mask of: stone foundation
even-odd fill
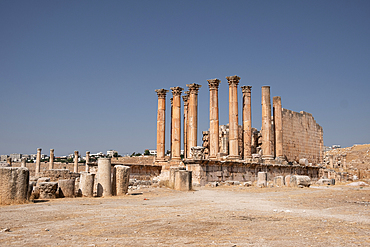
[[[317,181],[319,178],[319,167],[311,166],[290,165],[272,164],[248,163],[229,161],[215,161],[207,160],[193,161],[189,160],[184,162],[187,168],[187,170],[192,171],[192,181],[194,185],[199,185],[203,186],[210,182],[236,181],[243,182],[255,182],[258,178],[258,172],[267,172],[267,181],[273,181],[275,177],[279,176],[298,175],[302,175],[309,176],[313,181]]]

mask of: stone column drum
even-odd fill
[[[184,91],[185,95],[183,96],[182,96],[184,104],[184,111],[183,128],[184,129],[183,131],[184,149],[184,157],[186,160],[187,156],[187,141],[188,123],[188,107],[189,91]]]
[[[89,172],[89,168],[90,158],[90,152],[88,151],[86,151],[86,158],[85,162],[86,160],[85,167],[85,171],[88,172]]]
[[[18,204],[27,202],[28,195],[29,177],[29,169],[22,167],[0,167],[0,205]]]
[[[280,96],[276,96],[274,97],[273,98],[273,110],[275,133],[275,157],[282,159],[284,158],[283,151],[283,132],[282,113],[282,109],[281,98]]]
[[[173,115],[173,98],[170,98],[170,106],[171,104],[170,113],[170,151],[171,149],[170,155],[170,159],[172,159],[172,154],[173,146],[172,148],[173,142],[172,144],[173,128],[173,121],[172,123]]]
[[[210,79],[212,80],[207,80],[209,85],[210,95],[210,122],[209,143],[209,158],[212,159],[217,159],[217,155],[219,152],[219,116],[218,95],[218,91],[219,85],[221,81],[218,79]]]
[[[129,183],[130,171],[130,166],[116,165],[113,170],[113,184],[112,182],[113,188],[113,195],[118,196],[126,195],[127,191],[128,192]]]
[[[261,102],[262,106],[262,127],[261,131],[262,133],[262,158],[265,160],[269,160],[273,159],[272,146],[271,139],[272,141],[271,128],[271,109],[270,90],[270,86],[262,86],[262,98]]]
[[[173,105],[172,126],[172,137],[171,141],[172,145],[171,144],[172,149],[171,152],[173,161],[174,160],[181,160],[181,93],[183,89],[184,88],[178,87],[172,87],[171,90],[172,90],[173,98]]]
[[[198,92],[201,86],[201,85],[194,83],[190,84],[185,85],[189,88],[189,96],[188,117],[188,127],[187,138],[188,136],[187,145],[187,157],[191,158],[191,148],[197,146],[197,134],[198,106]]]
[[[93,197],[93,193],[94,185],[95,174],[88,173],[86,172],[82,172],[80,178],[80,189],[83,197]]]
[[[39,148],[37,150],[36,160],[35,171],[35,176],[38,176],[40,172],[41,158],[41,150],[43,149]]]
[[[165,119],[166,93],[169,91],[165,89],[156,89],[158,90],[154,90],[157,92],[158,100],[157,122],[157,152],[156,161],[164,161],[165,159]]]
[[[22,157],[21,162],[21,167],[26,167],[26,163],[27,159],[24,157]]]
[[[98,179],[97,192],[97,196],[101,197],[102,196],[112,196],[112,192],[111,173],[111,158],[99,158],[98,161]]]
[[[78,173],[78,160],[79,152],[78,151],[74,151],[74,172],[77,173]]]
[[[228,80],[229,86],[229,154],[228,159],[233,160],[239,159],[238,144],[238,105],[237,88],[240,78],[240,77],[236,76],[230,76],[225,78]]]
[[[243,97],[243,156],[244,160],[253,158],[252,157],[252,124],[251,120],[252,116],[251,111],[251,90],[252,86],[242,86],[241,89],[242,89]]]
[[[49,164],[49,170],[54,169],[54,149],[50,149],[50,153]]]

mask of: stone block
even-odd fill
[[[309,187],[311,185],[311,181],[310,177],[306,176],[296,175],[294,175],[290,177],[290,186],[293,187]]]
[[[38,185],[40,196],[39,194],[39,199],[54,199],[56,198],[56,194],[58,187],[58,183],[56,182],[42,182]]]
[[[277,187],[283,187],[285,184],[284,180],[284,176],[278,176],[274,177],[274,186]]]
[[[36,186],[39,186],[40,183],[45,182],[50,182],[50,178],[48,177],[41,177],[37,179],[37,183]]]
[[[175,181],[174,188],[175,190],[186,191],[190,191],[192,188],[192,171],[180,170],[175,172]]]
[[[309,164],[308,160],[304,158],[300,159],[299,160],[299,164],[304,166],[308,166]]]
[[[285,175],[285,186],[290,187],[290,179],[291,175],[287,175],[286,177]]]
[[[176,171],[183,170],[187,169],[184,167],[170,167],[169,176],[169,187],[173,189],[174,189],[175,181],[175,175]]]
[[[258,172],[258,177],[257,186],[262,187],[267,187],[267,173],[265,172]]]
[[[69,197],[75,197],[75,179],[64,179],[58,181],[59,192],[59,196],[60,198]]]
[[[9,167],[0,167],[0,205],[18,204],[27,202],[28,198],[29,176],[29,171],[27,168]]]
[[[321,178],[323,179],[319,179],[316,183],[316,184],[321,185],[335,185],[335,179]]]
[[[129,181],[130,175],[130,167],[121,165],[116,165],[115,167],[114,165],[113,176],[113,180],[112,185],[113,191],[113,195],[119,196],[124,195],[128,192]]]

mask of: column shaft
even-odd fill
[[[172,125],[172,137],[171,141],[172,145],[172,151],[171,149],[172,159],[175,160],[181,160],[181,93],[183,89],[184,88],[178,87],[172,87],[171,90],[172,90],[173,98],[173,104]]]
[[[77,173],[78,173],[78,155],[79,155],[78,151],[74,151],[74,172]]]
[[[157,122],[157,153],[156,160],[159,161],[164,161],[165,159],[165,108],[166,110],[165,104],[166,98],[166,94],[169,90],[162,89],[158,89],[154,91],[156,91],[158,96],[158,101]]]
[[[85,171],[88,172],[89,172],[89,165],[88,165],[90,162],[90,153],[88,150],[86,153],[86,158],[85,162],[86,160],[85,167]]]
[[[183,126],[184,132],[183,130],[184,150],[184,159],[188,158],[187,157],[187,142],[188,124],[188,107],[189,91],[186,91],[184,96],[182,96],[184,104],[184,113]]]
[[[217,155],[219,152],[219,117],[218,96],[218,88],[220,83],[220,79],[211,79],[213,80],[208,80],[210,93],[210,122],[209,143],[210,148],[209,153],[209,158],[212,159],[217,159]]]
[[[35,176],[39,176],[38,175],[40,172],[41,156],[41,150],[43,149],[39,148],[37,150],[36,163],[35,172]]]
[[[188,126],[189,128],[187,134],[188,139],[187,144],[187,157],[191,158],[190,151],[191,151],[191,147],[193,147],[197,146],[197,119],[198,119],[197,115],[198,98],[197,100],[198,95],[198,91],[201,86],[195,83],[191,84],[186,84],[189,89],[189,96],[188,117]]]
[[[228,158],[233,160],[238,159],[239,159],[238,144],[238,105],[237,88],[240,78],[241,77],[235,76],[226,77],[227,81],[228,79],[229,87],[229,156]]]
[[[242,87],[243,97],[243,152],[244,160],[253,158],[252,157],[252,125],[251,118],[252,118],[251,111],[251,90],[252,86],[244,86]]]
[[[50,153],[49,164],[49,170],[52,169],[54,169],[54,149],[50,149]]]
[[[262,89],[262,98],[261,102],[262,106],[262,130],[261,128],[262,136],[262,158],[265,159],[273,159],[272,146],[271,139],[272,141],[271,134],[271,107],[270,90],[270,86],[263,86]]]
[[[275,133],[275,156],[279,158],[283,158],[283,135],[282,116],[282,110],[281,97],[277,96],[273,97],[273,110]]]

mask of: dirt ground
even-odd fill
[[[194,191],[188,192],[175,191],[167,188],[146,188],[123,197],[56,199],[20,205],[0,206],[0,229],[11,229],[0,233],[0,246],[7,246],[370,246],[370,188],[342,186],[304,188],[300,189],[286,188],[264,188],[231,186],[213,188],[207,187],[197,187]]]

